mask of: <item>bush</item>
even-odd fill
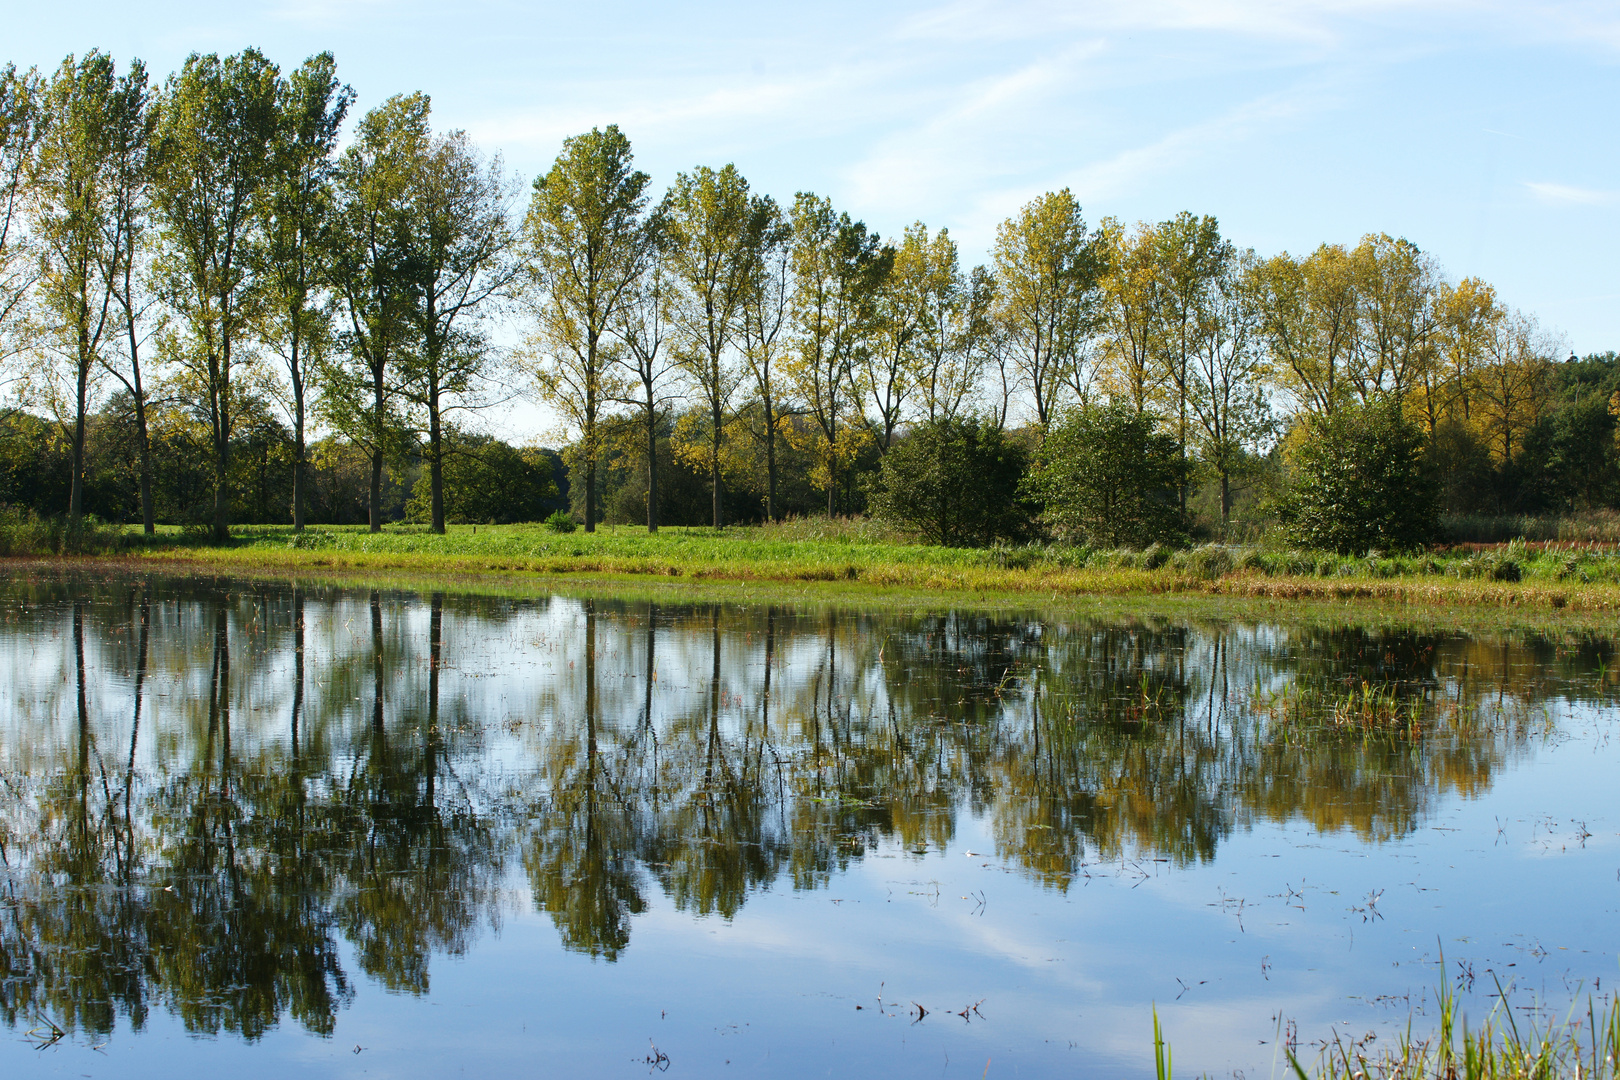
[[[1234,569],[1236,565],[1231,549],[1218,545],[1203,545],[1187,551],[1176,563],[1199,578],[1209,580],[1220,578]]]
[[[892,445],[884,456],[868,501],[873,514],[916,532],[925,542],[949,546],[981,546],[997,541],[1018,540],[1027,534],[1031,515],[1024,499],[1018,495],[1027,466],[1027,453],[998,427],[975,418],[945,418],[923,423]]]
[[[1145,548],[1154,544],[1185,544],[1189,525],[1179,503],[1179,492],[1185,470],[1178,446],[1170,435],[1157,431],[1154,417],[1117,404],[1072,410],[1048,434],[1029,473],[1028,488],[1044,505],[1043,521],[1060,537],[1082,539],[1093,546]]]
[[[117,549],[123,543],[123,530],[115,525],[104,524],[91,515],[86,515],[76,529],[65,516],[42,517],[29,508],[0,504],[0,556],[36,556],[70,554],[101,554]]]
[[[564,511],[556,510],[545,521],[545,525],[552,531],[558,533],[572,533],[577,528],[577,524],[571,515]]]
[[[1358,555],[1371,549],[1413,549],[1428,543],[1437,532],[1436,491],[1422,464],[1424,434],[1401,414],[1398,403],[1376,403],[1363,406],[1343,406],[1331,415],[1308,418],[1292,450],[1291,485],[1280,502],[1279,515],[1286,538],[1301,546]]]
[[[444,514],[447,523],[497,523],[528,522],[540,519],[557,494],[550,463],[539,452],[520,450],[499,439],[467,433],[451,428],[446,434],[442,467]],[[425,460],[406,508],[408,516],[417,521],[431,521],[431,476]]]
[[[288,548],[304,550],[332,548],[335,544],[335,536],[329,531],[308,530],[293,533],[288,542]]]

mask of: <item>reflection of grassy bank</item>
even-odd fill
[[[1606,612],[1620,610],[1620,555],[1579,547],[1351,558],[1295,551],[1213,546],[1185,550],[1109,551],[1067,546],[958,549],[903,543],[879,533],[848,530],[820,536],[786,528],[668,529],[653,537],[636,528],[559,534],[539,526],[458,526],[442,537],[416,529],[392,529],[373,536],[358,528],[320,527],[296,536],[287,527],[243,527],[232,544],[218,547],[196,543],[174,531],[150,541],[131,535],[126,555],[174,560],[219,573],[336,573],[369,575],[605,577],[624,581],[737,582],[805,588],[845,587],[1057,597],[1084,595],[1206,595],[1287,601],[1378,601],[1407,604]]]

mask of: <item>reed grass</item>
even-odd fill
[[[1485,1020],[1471,1026],[1449,985],[1438,990],[1438,1024],[1424,1037],[1414,1037],[1415,1017],[1393,1046],[1374,1047],[1372,1039],[1353,1040],[1338,1032],[1320,1043],[1317,1058],[1309,1067],[1300,1059],[1290,1023],[1288,1039],[1278,1041],[1296,1080],[1620,1080],[1620,995],[1576,1002],[1562,1020],[1537,1021],[1538,1010],[1528,1010],[1522,1024],[1514,1015],[1510,989],[1497,982],[1497,995]],[[1155,1007],[1152,1012],[1155,1075],[1160,1080],[1171,1080],[1172,1055]]]
[[[1578,1002],[1562,1020],[1537,1021],[1537,1010],[1528,1010],[1522,1022],[1515,1018],[1509,991],[1497,983],[1497,997],[1485,1019],[1471,1027],[1449,987],[1439,989],[1439,1021],[1433,1033],[1419,1039],[1412,1034],[1412,1023],[1393,1047],[1371,1050],[1366,1043],[1346,1040],[1340,1033],[1324,1043],[1313,1068],[1308,1070],[1290,1047],[1288,1051],[1289,1066],[1300,1080],[1566,1080],[1616,1080],[1620,1075],[1620,996],[1601,1000],[1588,997],[1582,1009]]]

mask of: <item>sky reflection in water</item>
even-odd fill
[[[169,1075],[212,1068],[244,1074],[543,1074],[828,1075],[1136,1075],[1151,1067],[1151,1007],[1156,1003],[1182,1070],[1270,1072],[1280,1015],[1301,1037],[1393,1035],[1447,977],[1481,1015],[1499,977],[1524,1005],[1614,989],[1620,904],[1620,829],[1612,642],[1588,635],[1450,634],[1209,619],[808,610],[550,598],[521,600],[152,579],[15,581],[0,592],[0,666],[8,699],[0,724],[0,1010],[5,1074]],[[1361,705],[1398,713],[1398,730],[1367,732],[1332,720],[1363,684],[1389,695]]]

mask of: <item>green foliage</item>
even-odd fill
[[[182,381],[208,422],[214,470],[213,529],[218,540],[228,538],[230,514],[230,459],[232,432],[241,403],[243,368],[251,364],[252,353],[245,348],[263,311],[251,271],[261,209],[261,193],[272,174],[279,72],[261,53],[251,48],[229,58],[193,54],[167,82],[154,149],[154,208],[164,242],[153,267],[156,290],[175,316],[161,350],[183,370]]]
[[[561,510],[556,510],[545,521],[545,525],[552,531],[556,533],[571,533],[576,530],[577,524],[568,512]]]
[[[93,516],[85,515],[77,524],[65,517],[42,517],[28,508],[0,504],[0,557],[47,556],[69,554],[105,554],[116,550],[121,544],[124,534],[120,528],[103,524]]]
[[[1154,543],[1180,544],[1185,542],[1189,526],[1179,505],[1178,492],[1186,471],[1175,438],[1157,430],[1155,418],[1120,404],[1071,410],[1048,434],[1029,473],[1028,490],[1044,503],[1043,521],[1060,537],[1077,539],[1091,545],[1145,547]]]
[[[549,461],[537,453],[522,451],[498,439],[448,430],[445,437],[443,465],[445,519],[450,522],[503,523],[534,521],[544,518],[556,493]],[[431,520],[430,476],[424,468],[415,483],[407,509],[408,518],[415,521]]]
[[[915,531],[928,543],[950,546],[978,546],[1000,539],[1015,540],[1027,533],[1031,517],[1027,503],[1019,494],[1028,459],[1026,449],[993,424],[976,419],[946,418],[923,424],[897,442],[884,457],[870,500],[873,513]]]
[[[1430,541],[1437,532],[1437,501],[1434,486],[1422,463],[1425,439],[1421,430],[1401,414],[1398,404],[1377,402],[1369,405],[1349,405],[1306,421],[1293,447],[1291,485],[1280,500],[1279,513],[1287,539],[1302,546],[1354,554],[1377,548],[1413,549]]]

